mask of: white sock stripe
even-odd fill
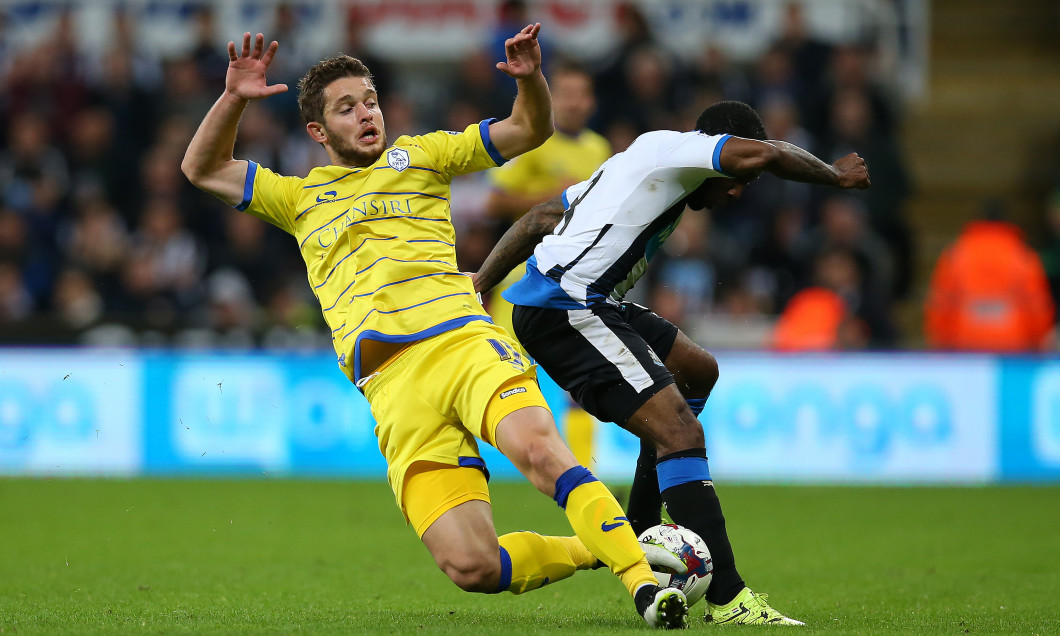
[[[648,388],[654,384],[652,377],[625,343],[597,316],[587,309],[567,310],[569,324],[585,337],[587,341],[617,368],[625,381],[631,385],[638,393]]]

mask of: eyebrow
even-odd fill
[[[335,103],[337,105],[347,101],[358,101],[357,98],[350,94],[344,94],[335,99],[334,105]],[[373,89],[369,89],[366,93],[362,101],[372,98],[378,99],[378,93]]]

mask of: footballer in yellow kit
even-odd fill
[[[474,428],[493,399],[499,416],[531,404],[548,408],[538,390],[528,390],[512,399],[493,394],[509,381],[534,378],[534,371],[505,331],[495,326],[477,299],[471,278],[457,270],[449,196],[453,176],[504,164],[489,138],[489,119],[458,132],[440,131],[416,137],[402,136],[372,165],[364,168],[317,167],[305,179],[281,176],[252,162],[248,163],[244,201],[236,207],[283,228],[297,239],[308,270],[309,282],[319,301],[332,336],[340,367],[352,381],[363,387],[377,423],[376,433],[388,465],[388,477],[404,512],[403,485],[405,471],[416,461],[471,465],[481,463],[474,435],[492,442],[491,432]],[[475,322],[483,323],[444,340],[455,347],[470,337],[477,346],[465,347],[455,359],[432,339],[431,346],[416,351],[416,372],[405,371],[411,352],[402,351],[395,364],[365,365],[364,350],[372,344],[405,345],[421,341]],[[455,407],[452,396],[439,398],[452,409],[431,425],[429,415],[440,408],[422,400],[422,389],[402,394],[391,385],[419,379],[418,387],[445,387],[479,409],[463,413]],[[441,381],[422,382],[427,378],[445,378]]]
[[[494,167],[541,144],[552,132],[549,90],[540,69],[539,25],[529,25],[504,44],[507,60],[496,67],[517,80],[518,93],[509,118],[472,124],[463,131],[400,137],[389,145],[371,74],[361,61],[343,54],[315,64],[299,82],[299,104],[309,136],[325,148],[333,165],[313,169],[306,178],[280,176],[256,163],[232,158],[239,118],[249,101],[285,91],[286,85],[268,85],[264,74],[279,45],[244,33],[242,54],[230,43],[226,90],[209,111],[190,142],[181,169],[197,187],[292,234],[298,242],[312,287],[329,327],[340,368],[369,398],[380,446],[399,506],[440,568],[462,589],[475,592],[526,592],[604,563],[628,589],[641,616],[653,626],[683,627],[686,601],[679,591],[659,588],[631,526],[614,497],[564,446],[535,381],[534,368],[504,331],[493,324],[476,297],[472,279],[457,270],[450,206],[450,180],[456,175]],[[556,537],[521,531],[496,537],[486,482],[488,472],[479,454],[476,437],[497,446],[540,491],[552,497],[564,511],[577,537]]]

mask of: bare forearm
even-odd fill
[[[499,153],[506,159],[510,159],[542,145],[553,134],[552,109],[551,98],[546,81],[539,71],[530,76],[517,79],[518,92],[512,111],[509,117],[492,125],[490,129],[492,140]]]
[[[538,243],[555,228],[563,214],[563,208],[557,197],[533,208],[509,229],[498,242],[474,277],[476,291],[483,292],[490,290],[497,284],[515,267],[530,257]]]
[[[240,118],[248,102],[226,91],[215,103],[204,118],[190,142],[181,166],[184,173],[194,185],[234,205],[240,202],[242,195],[242,186],[235,173],[244,170],[242,166],[234,166],[233,152]]]
[[[839,186],[839,173],[833,166],[822,161],[811,153],[800,147],[783,141],[768,141],[779,151],[773,160],[767,166],[767,170],[777,176],[784,179],[820,185]]]
[[[553,133],[553,113],[551,95],[546,81],[542,73],[538,72],[529,77],[517,80],[518,91],[512,112],[512,117],[539,139],[539,144],[548,139]]]

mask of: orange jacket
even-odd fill
[[[1054,307],[1044,270],[1036,253],[1026,245],[1018,228],[1012,224],[996,221],[977,221],[968,224],[956,242],[941,255],[933,274],[925,310],[925,334],[930,346],[943,349],[1000,352],[1038,351],[1042,348],[1052,328]]]
[[[839,328],[848,317],[848,311],[844,302],[834,291],[820,287],[810,287],[799,292],[793,296],[784,309],[774,329],[772,343],[774,349],[782,351],[805,351],[838,349],[840,342]]]

